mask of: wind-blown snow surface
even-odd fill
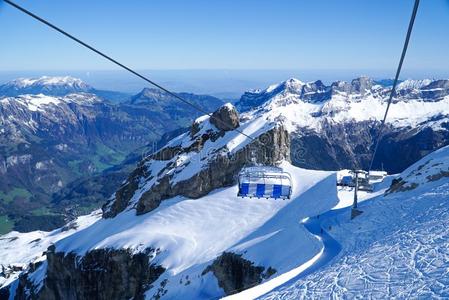
[[[323,220],[322,225],[343,247],[341,253],[329,264],[315,273],[291,282],[262,298],[269,299],[331,298],[364,298],[385,299],[393,297],[402,298],[445,298],[449,297],[449,221],[449,169],[447,163],[449,159],[449,147],[445,147],[427,156],[403,172],[400,176],[407,183],[404,191],[390,193],[372,198],[360,204],[360,209],[365,213],[349,222],[349,209],[343,209]]]
[[[336,178],[335,173],[300,169],[283,162],[283,167],[292,174],[294,185],[292,200],[255,199],[237,198],[237,186],[217,190],[204,197],[194,200],[176,197],[163,202],[159,208],[147,214],[136,216],[133,210],[124,211],[113,219],[101,219],[89,226],[55,243],[57,252],[74,252],[81,256],[91,249],[108,248],[127,248],[138,252],[148,247],[157,248],[161,251],[152,262],[161,265],[168,270],[153,285],[157,287],[163,280],[168,279],[168,283],[165,287],[168,291],[163,298],[172,299],[181,297],[187,299],[195,299],[224,296],[224,294],[212,273],[201,274],[215,258],[225,251],[241,254],[256,265],[275,268],[278,274],[285,273],[309,260],[321,251],[321,243],[308,232],[300,222],[303,218],[325,212],[337,204],[337,198],[335,186]],[[190,283],[187,285],[179,283],[187,278]],[[149,290],[146,296],[151,297],[155,291]]]

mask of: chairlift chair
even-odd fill
[[[290,199],[292,190],[292,182],[290,174],[286,172],[284,172],[282,168],[265,166],[254,166],[250,167],[244,167],[240,172],[238,178],[238,184],[239,188],[238,195],[240,197],[249,197],[283,199]]]

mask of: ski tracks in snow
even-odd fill
[[[380,197],[366,203],[361,219],[339,224],[349,213],[348,209],[329,222],[341,228],[332,228],[333,235],[343,243],[343,249],[336,259],[313,273],[301,275],[264,296],[265,299],[342,299],[363,298],[378,299],[397,298],[401,299],[416,298],[449,298],[449,230],[449,205],[447,205],[447,185],[421,195],[408,194],[396,199]],[[441,189],[443,193],[436,192]]]

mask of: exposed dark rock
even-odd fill
[[[79,257],[72,253],[55,253],[51,247],[47,253],[47,264],[46,276],[41,289],[37,289],[28,278],[28,274],[21,275],[16,293],[16,299],[43,299],[47,300],[68,299],[100,299],[108,300],[121,299],[144,299],[144,293],[157,278],[165,271],[163,267],[149,263],[156,251],[150,249],[144,253],[133,254],[126,250],[101,249],[89,251],[84,257]]]
[[[324,122],[320,132],[303,129],[291,134],[291,156],[293,164],[302,167],[324,170],[353,169],[368,169],[372,157],[374,141],[377,137],[379,126],[379,122],[364,122],[341,124],[343,123]],[[376,154],[373,169],[384,170],[391,174],[399,173],[412,164],[431,152],[449,144],[449,130],[435,130],[429,127],[421,129],[415,128],[394,128],[390,126],[386,126]]]
[[[412,190],[418,187],[418,184],[416,183],[407,184],[409,183],[401,178],[396,178],[394,179],[393,179],[389,189],[384,193],[386,194],[398,192],[402,192]],[[408,184],[407,186],[405,185]]]
[[[335,91],[349,93],[351,90],[351,84],[345,81],[335,81],[337,82],[333,82],[331,86],[332,92],[333,93],[337,92]]]
[[[114,200],[111,200],[102,207],[103,211],[103,217],[108,218],[113,217],[119,212],[123,211],[134,194],[134,192],[138,189],[139,183],[139,178],[144,175],[144,167],[141,163],[130,175],[127,182],[120,187],[115,194]]]
[[[444,177],[449,177],[449,171],[442,171],[436,174],[430,175],[426,177],[429,181],[435,181],[440,179]]]
[[[261,266],[254,266],[254,263],[245,259],[240,255],[229,252],[224,252],[223,254],[214,260],[212,264],[203,271],[202,276],[211,271],[214,274],[218,281],[219,286],[225,291],[226,295],[234,294],[261,283],[263,279],[267,279],[277,272],[276,270],[270,267],[265,271],[265,267]]]
[[[303,86],[302,91],[301,98],[309,102],[320,102],[331,99],[331,94],[332,92],[331,87],[325,86],[321,80],[317,80],[317,81],[310,83],[307,84]]]
[[[337,124],[330,122],[323,122],[322,132],[317,132],[309,130],[303,130],[291,134],[291,158],[294,165],[313,169],[336,170],[344,168],[360,168],[369,164],[371,157],[371,150],[372,140],[376,133],[374,124],[368,122],[353,124]]]
[[[178,147],[166,147],[162,149],[153,156],[155,160],[169,160],[171,159],[182,150],[180,146],[176,146]]]
[[[221,107],[211,115],[210,122],[216,127],[220,130],[227,131],[232,130],[238,127],[239,127],[239,115],[236,109],[232,105],[228,104]]]
[[[368,91],[371,89],[374,84],[374,81],[368,77],[360,77],[355,79],[351,81],[352,88],[352,92],[354,92],[359,93],[363,95]]]
[[[192,125],[190,129],[190,136],[193,137],[200,131],[200,126],[201,122],[200,122],[196,120],[195,120]]]

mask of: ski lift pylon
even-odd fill
[[[288,172],[284,172],[282,168],[269,166],[254,166],[250,167],[245,167],[239,172],[238,185],[239,189],[238,194],[239,197],[254,197],[263,198],[286,199],[290,199],[292,188],[292,180],[290,175]]]

